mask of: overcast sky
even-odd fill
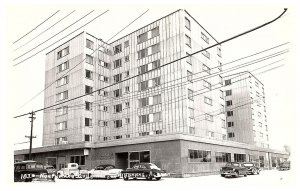
[[[283,12],[283,8],[287,7],[288,11],[285,16],[272,24],[259,30],[222,45],[223,63],[237,59],[286,42],[291,43],[268,53],[273,53],[280,50],[289,49],[289,53],[275,59],[256,64],[251,68],[243,68],[250,71],[280,59],[284,60],[266,68],[253,72],[258,73],[277,66],[283,66],[256,76],[265,86],[265,90],[270,144],[270,148],[282,149],[284,144],[293,145],[295,135],[296,97],[295,93],[296,81],[296,69],[294,57],[295,53],[295,34],[296,12],[293,4],[266,4],[259,3],[249,4],[221,3],[216,4],[200,1],[196,4],[190,4],[178,1],[172,4],[147,5],[127,4],[108,5],[87,3],[80,5],[75,3],[55,5],[49,3],[41,5],[23,4],[10,4],[6,9],[6,38],[7,42],[5,67],[6,80],[5,115],[6,123],[4,127],[7,131],[5,142],[10,150],[28,148],[29,144],[13,145],[22,142],[29,140],[23,136],[30,134],[30,120],[27,116],[16,119],[13,116],[29,112],[44,107],[44,95],[42,94],[24,107],[20,107],[44,88],[45,66],[45,54],[60,44],[60,42],[48,48],[34,57],[13,68],[12,64],[18,63],[11,61],[16,57],[36,46],[43,41],[70,24],[91,10],[96,10],[82,21],[20,59],[19,61],[49,45],[73,31],[105,10],[110,9],[107,13],[83,29],[62,40],[61,43],[68,40],[84,30],[106,41],[144,11],[150,9],[147,13],[123,32],[113,39],[117,39],[178,9],[185,9],[208,31],[219,41],[221,41],[257,26],[273,19]],[[33,142],[34,147],[41,147],[42,139],[43,115],[39,111],[34,122],[34,133],[37,137]],[[73,10],[77,10],[71,16],[24,47],[14,52],[14,49],[22,45],[67,14]],[[28,32],[59,9],[60,11],[55,16],[33,32],[15,44],[13,42]],[[260,55],[235,64],[239,64],[264,56]]]

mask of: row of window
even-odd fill
[[[160,45],[159,43],[154,45],[153,45],[149,47],[138,51],[138,59],[141,59],[153,54],[154,54],[160,51]]]
[[[189,162],[212,162],[212,155],[211,157],[212,152],[211,151],[201,150],[196,150],[188,149],[188,156]],[[215,152],[215,156],[216,162],[231,162],[231,153],[221,152]],[[240,154],[234,153],[234,159],[233,157],[234,162],[246,162],[246,154]]]

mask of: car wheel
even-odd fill
[[[127,175],[123,175],[123,179],[127,181],[129,178]]]
[[[61,179],[62,177],[62,176],[59,172],[57,175],[58,179]]]
[[[161,179],[161,177],[157,177],[154,179],[159,180]]]
[[[70,177],[71,179],[75,179],[75,175],[73,174],[71,174]]]
[[[149,181],[152,180],[152,176],[148,174],[145,176],[147,181],[148,179]]]
[[[107,180],[110,180],[111,178],[109,175],[105,177]]]
[[[223,174],[221,174],[221,177],[225,177],[225,175]]]
[[[84,180],[86,177],[86,175],[81,175],[81,176]]]
[[[243,177],[247,177],[247,173],[243,175],[245,176]]]
[[[257,172],[257,175],[261,174],[260,173],[259,169]]]

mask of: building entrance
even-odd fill
[[[148,163],[151,161],[150,158],[150,151],[136,151],[132,152],[128,152],[120,153],[116,153],[116,162],[115,164],[117,168],[125,169],[128,168],[132,168],[134,164],[144,163]]]

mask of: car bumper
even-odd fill
[[[232,176],[236,174],[232,171],[223,171],[222,170],[221,175],[228,176]]]

